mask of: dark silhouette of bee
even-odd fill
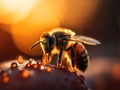
[[[48,63],[50,63],[52,59],[51,59],[54,54],[58,53],[58,56],[57,65],[62,65],[62,60],[64,63],[64,58],[66,53],[68,56],[69,61],[67,62],[70,62],[72,67],[72,68],[76,68],[75,67],[82,71],[85,71],[87,69],[88,65],[89,56],[86,49],[82,43],[90,45],[96,45],[101,43],[97,40],[87,36],[79,35],[75,35],[75,32],[72,31],[68,29],[62,28],[57,28],[55,29],[51,30],[53,31],[43,33],[41,37],[40,36],[40,40],[35,43],[31,48],[31,49],[37,45],[40,44],[41,48],[42,46],[43,53],[43,57],[46,56],[47,56],[47,61],[44,61],[44,58],[43,61],[43,62]]]

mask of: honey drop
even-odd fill
[[[37,64],[33,64],[32,66],[35,70],[36,68],[37,70],[38,66]]]
[[[27,70],[22,70],[21,73],[23,79],[24,77],[24,79],[29,77],[29,71]]]
[[[2,77],[2,81],[5,85],[6,84],[10,82],[10,76],[9,78],[8,74],[4,73]]]
[[[45,68],[45,66],[44,65],[40,65],[40,70],[44,70]]]
[[[50,67],[46,67],[45,69],[47,72],[51,72],[51,68]]]
[[[41,61],[39,60],[38,59],[37,64],[41,64]]]
[[[25,61],[24,60],[22,56],[20,56],[22,55],[18,56],[18,63],[21,64]]]
[[[17,63],[15,62],[12,63],[10,68],[13,69],[18,67]]]
[[[30,62],[29,64],[28,62],[25,67],[28,68],[32,67],[31,66]]]

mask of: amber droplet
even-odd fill
[[[18,67],[17,63],[15,62],[12,63],[10,68],[13,69]]]
[[[18,63],[21,64],[25,61],[24,60],[22,56],[20,56],[22,55],[18,56]]]
[[[24,79],[29,77],[29,71],[27,70],[22,70],[21,73],[23,79],[24,77]]]
[[[36,68],[37,70],[38,66],[37,64],[33,64],[32,66],[35,70]]]
[[[30,62],[29,64],[28,62],[25,67],[28,68],[32,67],[31,66]]]
[[[34,59],[30,59],[29,62],[31,65],[36,63]]]
[[[45,66],[44,65],[40,65],[40,70],[44,70],[45,68]]]
[[[39,61],[38,59],[37,64],[41,64],[42,63],[40,59]]]
[[[45,69],[47,72],[51,72],[51,68],[50,67],[46,67]]]
[[[5,85],[6,84],[10,82],[10,78],[7,73],[4,73],[2,77],[2,81]]]

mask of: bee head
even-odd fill
[[[49,34],[50,33],[43,33],[41,37],[40,36],[40,40],[34,43],[30,49],[31,49],[40,44],[40,45],[42,49],[44,54],[50,53],[56,45],[56,41],[54,36]]]
[[[55,46],[55,42],[56,44],[55,39],[55,38],[48,33],[43,33],[40,39],[40,41],[44,42],[39,44],[41,45],[41,46],[44,52],[44,53],[48,53],[52,51],[52,50]]]

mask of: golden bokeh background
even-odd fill
[[[119,0],[0,0],[0,63],[9,60],[14,59],[20,55],[22,55],[24,59],[31,59],[29,58],[37,59],[41,59],[42,53],[41,47],[39,46],[35,47],[33,50],[29,50],[32,44],[38,40],[43,32],[45,32],[57,27],[62,27],[71,29],[77,33],[78,34],[86,35],[95,38],[99,40],[102,44],[97,46],[92,46],[84,45],[87,49],[90,56],[91,63],[89,68],[88,66],[88,70],[84,73],[88,81],[85,83],[93,89],[91,90],[120,90],[120,89],[116,89],[113,87],[119,88],[120,78],[120,72],[119,74],[120,68],[120,15]]]
[[[32,50],[33,51],[29,50],[29,47],[36,41],[37,41],[42,33],[56,27],[60,27],[62,24],[67,24],[68,26],[65,26],[69,28],[69,26],[73,27],[78,27],[78,26],[82,28],[94,15],[98,9],[99,7],[100,1],[98,0],[94,1],[94,0],[83,1],[75,0],[74,2],[71,0],[70,1],[66,0],[25,0],[11,0],[10,2],[7,0],[1,0],[0,3],[1,4],[0,7],[1,14],[0,15],[0,23],[9,25],[10,29],[4,30],[6,31],[10,34],[12,35],[13,41],[19,50],[28,55],[38,55],[42,54],[40,47],[38,47]]]
[[[7,54],[7,56],[11,55],[14,57],[18,55],[19,54],[30,56],[38,56],[42,55],[42,51],[40,47],[38,46],[33,49],[34,50],[29,50],[30,46],[36,41],[39,40],[40,37],[43,32],[48,31],[54,28],[59,27],[69,28],[73,30],[78,34],[82,34],[90,36],[97,39],[101,41],[102,45],[100,46],[95,47],[91,47],[87,46],[89,52],[91,56],[109,56],[114,57],[118,56],[118,50],[119,44],[118,46],[119,36],[119,27],[118,20],[119,16],[116,5],[117,2],[112,1],[96,0],[44,0],[10,0],[12,1],[6,0],[1,0],[0,3],[0,31],[1,35],[0,42],[1,56]],[[103,52],[102,48],[106,51],[110,52],[111,53]],[[11,48],[13,52],[13,56],[11,52]],[[7,49],[5,48],[9,49],[7,51],[3,51]],[[4,57],[0,58],[3,59]],[[96,53],[91,53],[94,52]]]
[[[30,49],[27,47],[31,47],[31,46],[35,41],[39,40],[40,37],[43,31],[44,32],[50,30],[51,28],[58,27],[59,25],[59,21],[54,12],[50,9],[45,1],[44,2],[40,1],[42,2],[36,4],[36,5],[29,15],[23,20],[22,21],[11,26],[12,31],[11,31],[12,33],[14,42],[19,49],[23,52],[29,55],[40,55],[38,54],[42,53],[40,49],[40,47],[38,47],[32,50],[28,50]]]
[[[24,19],[32,10],[36,3],[38,3],[39,0],[10,0],[12,1],[6,0],[0,0],[0,13],[1,11],[0,16],[0,21],[1,23],[10,24],[14,24]]]

